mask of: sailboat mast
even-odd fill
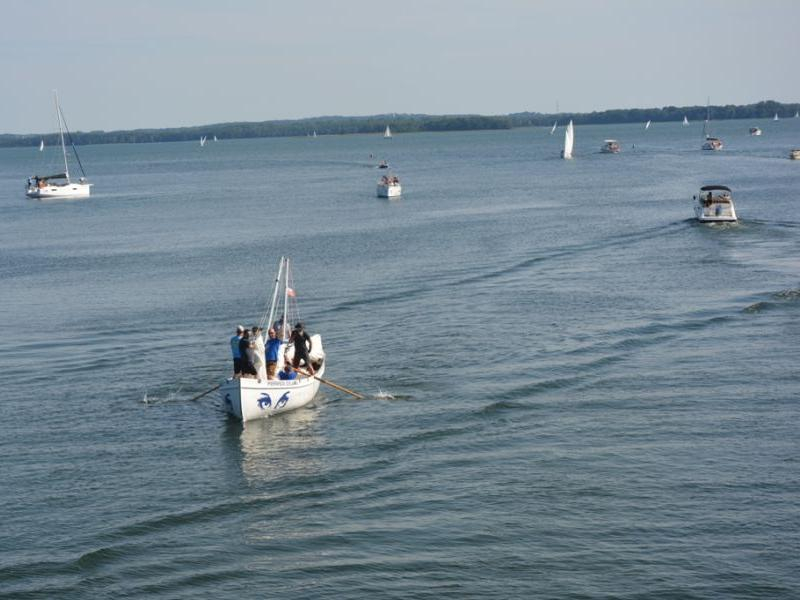
[[[282,322],[283,324],[283,331],[282,338],[285,342],[288,340],[287,321],[289,317],[288,314],[288,301],[289,279],[289,259],[285,257],[284,290],[284,302],[283,309],[284,309]]]
[[[279,262],[279,267],[276,275],[269,313],[267,324],[268,327],[272,327],[273,321],[275,314],[278,292],[280,284],[280,279],[285,259],[282,255]]]
[[[54,90],[54,98],[58,121],[60,138],[65,168],[64,170],[67,182],[68,183],[70,182],[69,177],[68,165],[62,124],[61,113],[58,99],[57,90]]]

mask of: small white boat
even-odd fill
[[[550,135],[553,135],[557,127],[557,121],[555,121],[550,131]]]
[[[388,169],[389,167],[389,165],[387,161],[386,160],[382,160],[377,166],[378,169]]]
[[[773,120],[776,121],[780,120],[779,119],[777,112],[776,114],[775,112]]]
[[[601,148],[601,153],[620,153],[621,148],[617,140],[609,139],[604,140],[604,144]]]
[[[651,124],[651,120],[648,120],[645,125],[644,129],[646,130],[649,129],[649,128]]]
[[[201,136],[200,141],[200,146],[203,147],[205,146],[206,142],[206,136]]]
[[[217,137],[215,134],[213,137],[213,141],[216,142],[218,141]]]
[[[751,127],[749,130],[750,135],[753,136],[760,136],[762,135],[762,131],[760,128],[756,127]]]
[[[689,122],[687,116],[684,116],[683,123],[684,127],[685,126],[689,125]]]
[[[74,144],[65,123],[58,99],[57,92],[53,92],[59,127],[59,131],[64,167],[64,172],[51,175],[36,175],[29,177],[27,181],[26,196],[32,198],[72,198],[89,197],[92,184],[88,182]],[[65,130],[70,140],[71,146],[82,175],[77,182],[70,178],[68,161],[64,135]],[[44,151],[44,144],[43,139],[40,143],[40,151]]]
[[[396,175],[386,175],[381,177],[377,184],[377,197],[385,198],[401,197],[402,189],[399,179]]]
[[[792,160],[800,160],[800,149],[793,149],[790,151],[789,158]]]
[[[710,129],[709,125],[710,121],[710,98],[707,102],[707,113],[703,128],[703,133],[704,141],[701,147],[702,150],[713,151],[720,151],[723,147],[723,143],[721,139],[714,137],[710,135]]]
[[[325,373],[325,356],[320,335],[313,335],[310,356],[316,377],[300,375],[294,380],[261,380],[245,377],[227,379],[218,389],[224,410],[244,422],[264,418],[303,407],[312,401],[320,386],[320,379]],[[283,307],[281,323],[289,323],[293,317],[289,314],[289,305],[294,293],[290,286],[289,259],[282,257],[280,263],[268,315],[261,320],[265,323],[272,323],[280,308],[281,300]],[[288,328],[284,327],[280,333],[281,344],[278,354],[278,369],[282,369],[285,361],[291,361],[293,357],[293,347],[289,347],[288,352],[283,352],[288,342]],[[300,371],[305,371],[301,365]]]
[[[565,131],[564,146],[563,150],[561,152],[561,158],[566,159],[571,159],[573,158],[572,154],[574,142],[574,131],[573,122],[574,121],[570,120],[567,127]]]
[[[727,186],[717,185],[708,185],[700,188],[700,193],[692,197],[695,202],[694,211],[699,222],[733,222],[738,221],[731,195],[731,190]]]
[[[387,125],[383,136],[385,139],[392,138],[392,133],[390,129],[389,125]]]

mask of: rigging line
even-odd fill
[[[72,148],[81,171],[83,177],[85,178],[86,174],[83,167],[73,140],[69,129],[62,111],[60,105],[59,105],[58,109],[70,142]]]

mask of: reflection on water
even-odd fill
[[[241,469],[248,483],[254,485],[294,476],[315,475],[321,473],[322,465],[319,455],[324,445],[324,438],[318,426],[317,418],[320,408],[315,406],[310,406],[262,420],[251,421],[243,425],[237,422],[231,426],[239,429],[239,441],[241,452]]]

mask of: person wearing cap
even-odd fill
[[[244,329],[240,324],[236,329],[236,334],[230,338],[230,343],[233,359],[234,377],[240,377],[242,372],[242,368],[240,348],[240,343]]]
[[[293,367],[296,369],[300,364],[301,359],[305,366],[312,376],[315,372],[312,366],[309,354],[312,348],[312,342],[310,337],[305,330],[302,322],[297,322],[288,342],[295,344],[294,345]]]
[[[266,353],[266,364],[267,380],[273,380],[276,378],[277,365],[281,343],[281,340],[277,338],[276,331],[273,327],[268,330],[268,336],[265,347]]]
[[[286,363],[283,370],[278,373],[279,380],[295,380],[297,377],[297,373],[292,367],[291,363]]]
[[[254,344],[250,337],[250,331],[245,329],[239,344],[241,360],[242,377],[253,378],[257,375],[257,372],[254,363]]]

